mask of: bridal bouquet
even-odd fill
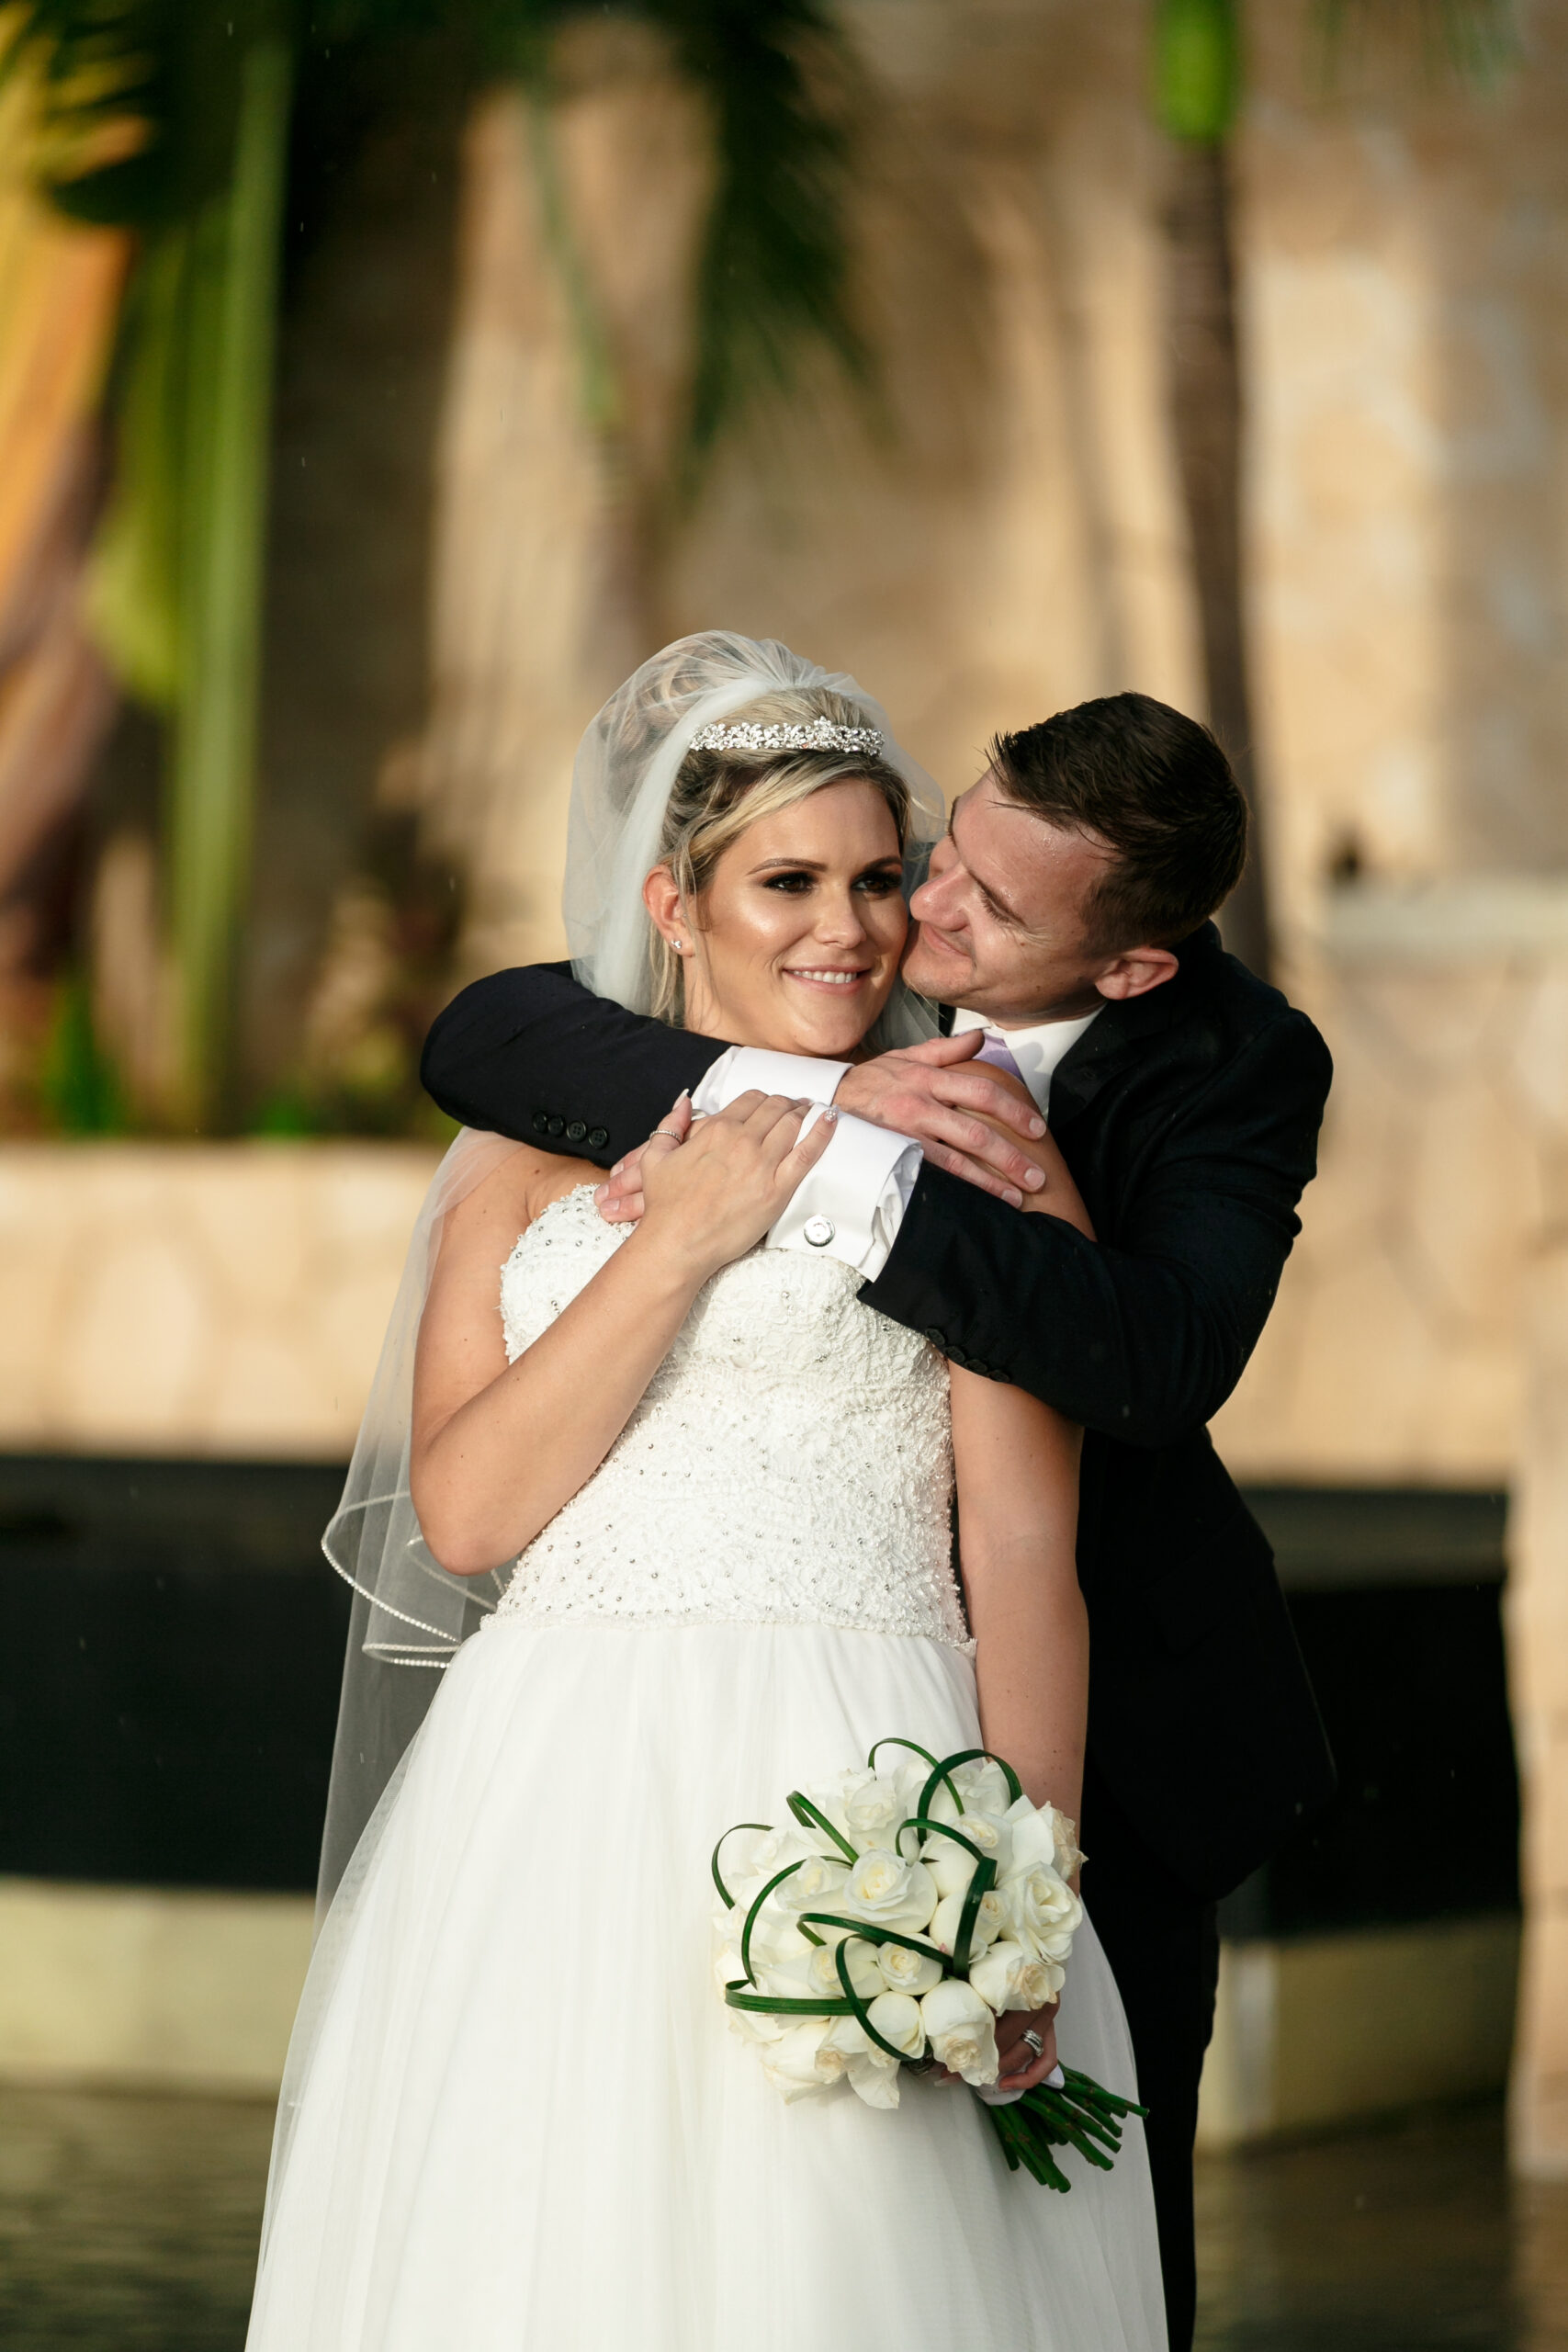
[[[994,2019],[1005,2010],[1036,2011],[1059,1993],[1082,1907],[1068,1881],[1080,1861],[1073,1824],[1050,1805],[1032,1806],[1010,1764],[979,1749],[938,1759],[908,1739],[886,1738],[874,1746],[865,1767],[787,1799],[793,1827],[742,1823],[727,1831],[713,1852],[718,1981],[736,2029],[756,2048],[768,2080],[789,2100],[847,2085],[868,2106],[897,2108],[902,2070],[943,2065],[982,2098],[1010,2165],[1060,2191],[1071,2186],[1050,2150],[1070,2144],[1099,2167],[1110,2170],[1126,2114],[1145,2111],[1068,2067],[1014,2100],[986,2098],[1000,2072]],[[877,1759],[888,1748],[905,1753],[886,1768]]]

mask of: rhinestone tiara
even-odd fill
[[[824,718],[807,722],[766,724],[754,722],[716,723],[702,728],[693,739],[693,750],[766,752],[782,751],[836,751],[880,756],[883,747],[883,735],[876,729],[836,724]]]

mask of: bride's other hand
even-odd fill
[[[750,1091],[714,1116],[694,1123],[684,1141],[663,1126],[643,1147],[641,1173],[645,1210],[637,1238],[645,1250],[659,1250],[700,1281],[746,1253],[777,1221],[802,1179],[822,1156],[832,1137],[836,1114],[827,1110],[804,1135],[802,1125],[813,1105],[807,1102]]]
[[[596,1188],[593,1198],[604,1220],[612,1224],[638,1222],[645,1213],[646,1204],[642,1182],[643,1157],[648,1146],[639,1146],[613,1166],[605,1182]],[[684,1141],[692,1130],[694,1115],[690,1093],[684,1090],[654,1133],[672,1139],[677,1144]]]

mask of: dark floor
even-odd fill
[[[1204,2161],[1199,2172],[1203,2352],[1568,2352],[1568,2189],[1510,2189],[1503,2169],[1500,2118],[1482,2109],[1299,2148]],[[0,2342],[7,2351],[238,2352],[243,2343],[272,2120],[262,2105],[0,2089]]]
[[[1568,2352],[1568,2186],[1543,2188],[1509,2182],[1505,2168],[1501,2114],[1486,2107],[1445,2112],[1350,2136],[1201,2162],[1198,2176],[1201,2352]]]

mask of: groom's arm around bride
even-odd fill
[[[1199,2073],[1212,2019],[1216,1951],[1213,1905],[1330,1792],[1333,1772],[1266,1543],[1211,1447],[1204,1426],[1238,1380],[1269,1311],[1310,1176],[1331,1071],[1326,1049],[1307,1019],[1224,954],[1211,921],[1242,870],[1247,815],[1225,761],[1203,729],[1148,697],[1123,694],[998,740],[988,774],[961,799],[910,910],[919,927],[904,969],[910,986],[956,1010],[956,1027],[985,1029],[984,1056],[1014,1062],[1094,1221],[1095,1243],[1051,1216],[1028,1216],[954,1173],[970,1105],[985,1102],[986,1072],[941,1044],[829,1072],[838,1105],[928,1148],[911,1192],[885,1200],[865,1303],[928,1336],[954,1363],[1027,1389],[1086,1427],[1077,1560],[1090,1621],[1091,1689],[1084,1824],[1086,1899],[1122,1985],[1146,2101],[1174,2346],[1191,2326],[1190,2152]],[[563,966],[497,974],[464,992],[434,1025],[425,1057],[425,1084],[453,1115],[611,1164],[643,1140],[682,1088],[699,1088],[723,1042],[662,1027],[578,989]],[[991,1186],[1007,1147],[982,1129]]]

